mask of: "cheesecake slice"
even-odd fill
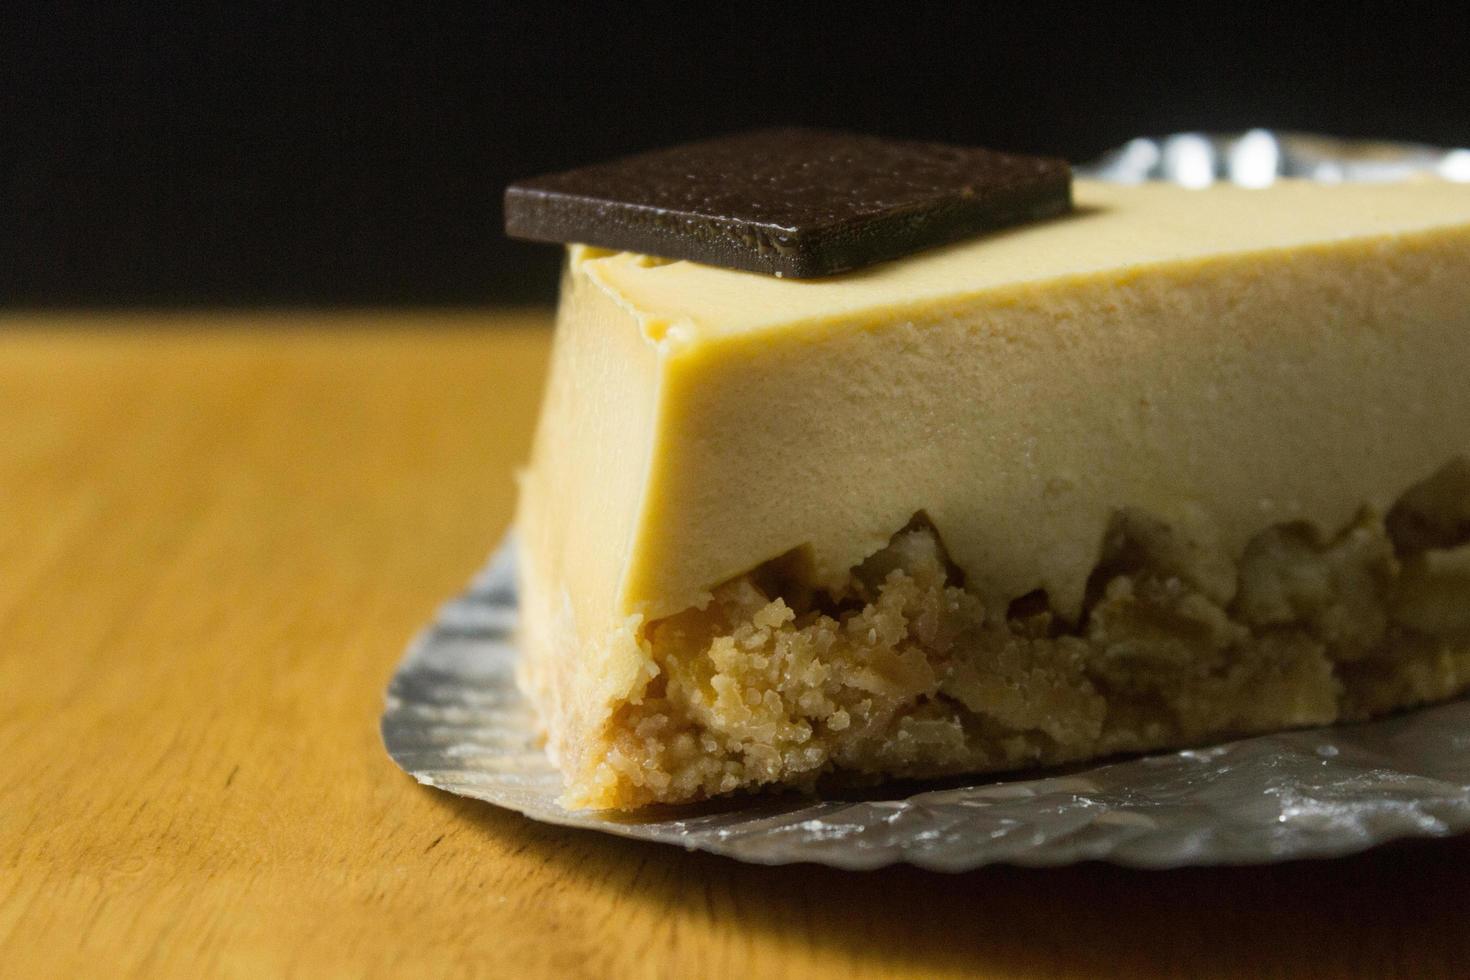
[[[1016,769],[1364,717],[1459,694],[1470,682],[1470,186],[1433,181],[1371,186],[1286,183],[1264,190],[1078,184],[1075,214],[950,245],[848,274],[798,281],[573,245],[567,255],[549,387],[518,510],[524,686],[538,708],[572,806],[626,809],[760,789]]]

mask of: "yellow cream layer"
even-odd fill
[[[563,757],[592,750],[612,705],[637,696],[651,672],[639,625],[707,602],[713,587],[791,549],[806,549],[817,584],[835,584],[921,510],[929,518],[973,593],[1000,606],[1039,587],[1062,614],[1076,612],[1112,513],[1129,506],[1163,518],[1207,553],[1235,556],[1260,528],[1302,518],[1327,529],[1346,525],[1364,503],[1384,508],[1411,482],[1470,447],[1470,186],[1430,181],[1381,186],[1286,184],[1263,190],[1077,185],[1077,215],[965,242],[840,277],[802,282],[573,247],[566,272],[550,386],[519,512],[528,672]]]

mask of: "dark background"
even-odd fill
[[[282,4],[203,2],[150,10],[130,4],[11,3],[0,15],[0,302],[10,307],[452,305],[549,300],[554,286],[557,250],[505,241],[500,232],[499,196],[507,180],[657,145],[774,122],[818,124],[1086,159],[1132,136],[1188,129],[1236,130],[1258,125],[1467,145],[1470,136],[1470,5],[1356,4],[1307,5],[1077,4],[888,5],[791,5],[688,4],[663,10],[620,4],[316,4],[310,13]]]

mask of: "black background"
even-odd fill
[[[781,121],[1087,158],[1131,136],[1189,129],[1234,130],[1258,125],[1470,145],[1470,19],[1466,5],[1310,4],[1273,6],[1077,4],[670,6],[451,3],[311,5],[206,3],[149,9],[132,4],[22,3],[0,12],[0,302],[11,307],[253,305],[471,304],[549,300],[558,259],[555,249],[508,242],[500,233],[499,197],[507,180],[661,144]]]

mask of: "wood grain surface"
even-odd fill
[[[857,875],[808,866],[767,868],[548,826],[417,786],[385,757],[376,731],[385,685],[407,639],[482,561],[511,518],[514,468],[527,449],[549,342],[546,316],[530,312],[449,315],[29,317],[0,320],[0,976],[294,976],[719,977],[1470,976],[1470,845],[1464,840],[1396,846],[1350,859],[1260,868],[1142,872],[1097,865],[942,876],[904,867]]]

